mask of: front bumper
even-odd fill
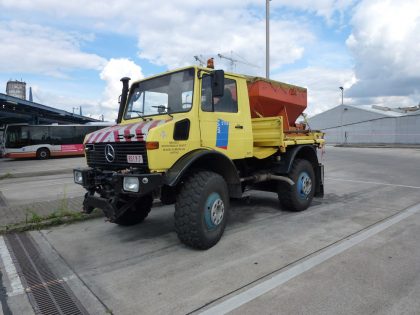
[[[78,168],[73,170],[75,183],[82,185],[87,191],[83,204],[83,208],[84,212],[89,213],[96,208],[100,208],[112,222],[114,221],[143,196],[151,194],[157,189],[161,187],[163,181],[162,174],[146,174],[128,173],[124,174],[111,171],[103,171],[91,168]],[[124,181],[124,177],[138,177],[139,188],[137,192],[129,191],[125,191],[123,185]]]
[[[81,176],[81,181],[77,182],[75,179],[75,183],[82,185],[87,190],[90,192],[94,192],[99,187],[108,187],[107,190],[111,189],[113,195],[123,194],[132,195],[136,197],[140,197],[151,193],[162,185],[163,179],[162,174],[158,173],[154,174],[146,174],[128,173],[124,174],[111,171],[102,171],[91,168],[78,168],[73,170],[74,178]],[[137,192],[129,191],[124,191],[123,185],[124,177],[137,177],[139,182],[139,188]]]

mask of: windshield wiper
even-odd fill
[[[138,117],[140,117],[144,122],[145,120],[145,118],[141,115],[145,113],[142,111],[134,110],[130,110],[126,113],[134,113],[138,115]]]
[[[158,113],[160,114],[164,113],[168,115],[172,118],[173,118],[173,115],[169,113],[169,107],[167,107],[164,105],[160,105],[156,106],[151,106],[158,109]]]

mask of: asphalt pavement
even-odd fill
[[[124,228],[99,219],[30,232],[40,254],[60,281],[66,284],[90,314],[185,314],[192,313],[219,314],[223,313],[246,314],[419,314],[420,275],[420,180],[418,169],[420,150],[381,148],[376,149],[327,147],[324,157],[326,169],[325,198],[314,200],[313,206],[303,212],[295,213],[279,210],[276,196],[270,193],[250,192],[250,198],[233,202],[226,231],[220,242],[214,247],[206,251],[193,250],[179,243],[173,228],[173,206],[164,206],[153,209],[146,221],[138,226]],[[8,297],[1,303],[17,314],[31,310],[26,293],[13,288],[10,266],[1,279]],[[3,251],[1,267],[5,265],[7,250]]]

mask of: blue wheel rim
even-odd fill
[[[308,173],[306,172],[301,172],[298,177],[297,184],[297,190],[298,198],[302,200],[307,200],[312,190],[312,181]]]
[[[224,212],[224,207],[223,202],[219,194],[215,192],[212,192],[208,197],[205,203],[204,216],[204,220],[206,225],[209,230],[213,230],[217,228],[220,224],[223,218]],[[220,214],[220,209],[218,215],[215,219],[215,212],[220,206],[221,204],[223,208]]]

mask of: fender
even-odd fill
[[[319,163],[315,146],[311,145],[301,145],[289,149],[282,157],[282,159],[279,164],[275,169],[276,172],[282,174],[288,174],[290,171],[293,163],[296,158],[307,159],[313,166],[315,174],[316,186],[315,192],[315,196],[320,197],[324,196],[324,185],[323,187],[324,179],[324,172],[323,165]]]
[[[232,161],[225,155],[217,151],[202,149],[198,149],[188,153],[180,158],[166,173],[164,176],[164,184],[173,187],[179,183],[187,172],[193,168],[199,169],[203,169],[215,172],[222,176],[228,185],[230,197],[239,198],[242,196],[241,184],[236,167]]]
[[[288,149],[284,155],[282,155],[282,159],[276,168],[275,167],[276,172],[283,174],[287,174],[290,172],[293,162],[298,156],[310,161],[313,164],[318,164],[318,160],[315,147],[311,145],[302,145]]]

